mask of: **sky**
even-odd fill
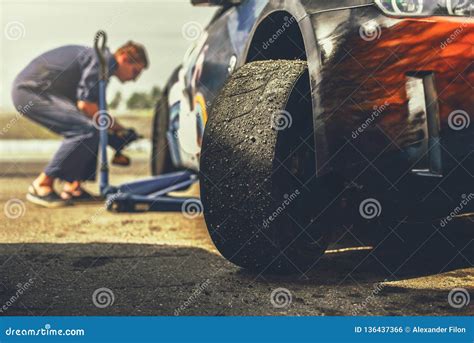
[[[108,33],[109,47],[114,50],[130,39],[146,45],[150,60],[150,66],[135,83],[120,84],[114,77],[108,88],[108,99],[112,98],[116,91],[120,90],[126,99],[133,91],[149,91],[153,85],[162,86],[176,66],[180,64],[187,49],[191,45],[193,37],[182,32],[189,29],[206,27],[216,9],[211,7],[193,7],[188,0],[144,0],[138,1],[124,0],[120,1],[114,0],[0,0],[0,111],[13,110],[13,105],[10,98],[11,84],[18,73],[35,57],[46,51],[59,46],[72,44],[87,45],[91,46],[95,32],[99,29],[103,29]]]

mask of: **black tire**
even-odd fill
[[[167,93],[163,93],[160,98],[155,107],[152,132],[152,144],[151,167],[152,175],[159,175],[169,173],[177,170],[173,164],[171,157],[166,134],[169,123],[169,114]]]
[[[311,97],[309,89],[309,79],[306,62],[281,60],[252,62],[242,67],[232,75],[217,98],[211,111],[204,135],[202,147],[200,185],[205,218],[211,236],[220,253],[232,262],[242,267],[263,272],[277,273],[282,272],[305,272],[316,263],[327,247],[327,234],[321,232],[318,221],[314,221],[317,213],[313,190],[310,185],[315,175],[315,161]],[[292,125],[284,129],[275,129],[275,125],[284,124],[285,117],[292,120]]]

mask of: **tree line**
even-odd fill
[[[125,103],[127,109],[133,110],[140,109],[150,109],[154,107],[161,95],[161,90],[158,86],[154,86],[149,92],[136,92],[132,93]],[[117,91],[111,101],[109,102],[108,107],[112,110],[117,109],[124,100],[121,92]]]

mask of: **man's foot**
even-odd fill
[[[68,206],[72,203],[68,200],[62,199],[57,193],[52,190],[48,193],[42,192],[39,191],[33,183],[29,188],[26,197],[27,200],[34,204],[48,208],[58,208]]]
[[[64,200],[68,201],[79,202],[94,202],[101,201],[100,197],[97,197],[89,193],[83,189],[82,188],[78,188],[78,189],[72,191],[66,189],[62,192],[60,197]]]
[[[31,187],[32,185],[35,194],[41,196],[46,196],[51,193],[54,192],[54,187],[53,187],[55,179],[54,178],[47,175],[43,172],[33,181]]]
[[[129,157],[119,152],[117,152],[114,156],[112,160],[112,164],[114,165],[121,166],[129,166],[131,163],[131,161]]]

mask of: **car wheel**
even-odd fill
[[[232,75],[215,101],[204,134],[201,159],[200,186],[205,218],[210,234],[216,246],[223,256],[239,266],[263,272],[277,273],[282,272],[305,272],[316,264],[328,245],[328,235],[321,230],[320,219],[316,220],[318,210],[314,199],[315,161],[311,95],[306,61],[255,61],[243,66]]]
[[[167,131],[169,124],[168,96],[164,92],[156,105],[155,110],[153,123],[152,142],[151,170],[153,175],[160,175],[178,170],[174,166],[171,157],[167,137]]]

